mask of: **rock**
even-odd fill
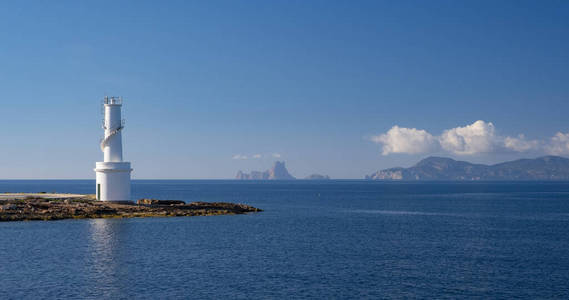
[[[247,174],[244,173],[240,170],[237,172],[236,179],[241,180],[249,179],[245,177],[247,177]]]
[[[144,199],[139,199],[137,202],[138,205],[183,205],[187,204],[183,201],[177,200],[162,200],[152,199],[142,198]]]
[[[18,206],[14,204],[5,204],[7,205],[2,205],[0,206],[0,210],[4,211],[7,210],[14,210],[18,208]]]
[[[248,205],[240,204],[217,202],[210,203],[206,202],[198,202],[186,204],[182,201],[172,200],[140,199],[138,203],[151,203],[149,204],[136,205],[132,203],[122,203],[97,201],[87,198],[70,199],[70,202],[38,198],[26,199],[3,200],[0,209],[0,221],[58,220],[65,219],[106,218],[114,218],[184,216],[199,216],[233,214],[242,214],[262,211],[262,210]]]
[[[330,180],[330,177],[326,175],[316,174],[312,174],[304,178],[307,180]]]
[[[239,171],[236,176],[236,179],[241,180],[292,180],[297,179],[289,174],[289,173],[285,166],[285,162],[276,161],[272,168],[263,172],[257,171],[253,171],[249,174]]]

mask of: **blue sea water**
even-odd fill
[[[133,181],[133,198],[149,197],[190,201],[221,201],[245,203],[264,209],[262,213],[231,216],[94,220],[69,220],[46,222],[0,222],[0,299],[40,298],[147,299],[186,298],[438,298],[569,298],[569,183],[556,182],[494,183],[389,183],[358,181],[241,182],[237,181]],[[0,181],[0,192],[45,192],[94,193],[94,181]]]

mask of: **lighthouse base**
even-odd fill
[[[96,167],[94,171],[96,172],[96,198],[100,201],[111,201],[116,202],[131,201],[131,190],[130,175],[132,170],[131,167],[130,162],[96,162]]]

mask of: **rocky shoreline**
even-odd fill
[[[87,195],[83,197],[57,198],[31,196],[20,199],[7,199],[0,201],[0,222],[13,221],[53,220],[74,219],[113,218],[165,217],[200,216],[242,214],[254,212],[261,212],[262,210],[248,205],[220,202],[198,202],[186,203],[182,201],[170,200],[140,199],[137,203],[115,203],[96,201],[93,196]]]

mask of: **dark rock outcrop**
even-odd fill
[[[236,179],[241,180],[292,180],[297,179],[289,174],[289,173],[285,166],[285,162],[276,161],[272,168],[264,172],[254,171],[248,174],[238,170],[237,176],[236,174]]]
[[[463,161],[457,161],[449,158],[437,157],[430,157],[421,161],[414,166],[409,168],[392,168],[383,170],[367,176],[365,178],[371,180],[465,180],[469,181],[476,180],[569,180],[569,159],[556,156],[546,156],[534,159],[523,159],[492,165],[474,164]]]
[[[144,199],[143,203],[152,203],[143,205],[95,201],[90,198],[56,199],[49,199],[34,197],[30,198],[0,201],[0,221],[58,220],[65,219],[108,218],[156,217],[193,216],[199,216],[233,214],[242,214],[252,212],[259,212],[263,210],[248,205],[219,202],[212,203],[202,202],[194,202],[187,204],[182,201]]]
[[[137,202],[138,205],[183,205],[187,204],[183,201],[179,200],[165,200],[149,199],[145,198],[143,199],[139,199]]]

